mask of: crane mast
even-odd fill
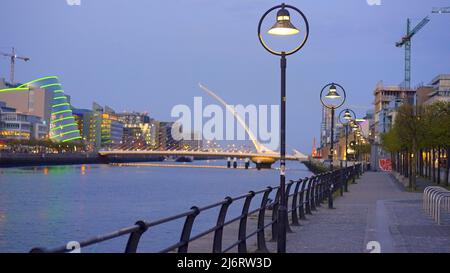
[[[17,56],[14,46],[11,53],[8,53],[0,52],[0,55],[11,58],[10,59],[10,82],[13,86],[14,84],[14,77],[15,63],[16,59],[22,60],[26,62],[30,60],[31,59],[27,57]]]
[[[411,30],[411,23],[409,18],[408,17],[407,22],[406,35],[398,42],[396,44],[397,47],[401,47],[404,46],[405,50],[405,75],[404,84],[406,89],[410,89],[411,87],[411,41],[412,37],[420,31],[430,20],[431,19],[427,16],[418,24]]]

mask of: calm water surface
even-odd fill
[[[124,167],[105,165],[72,165],[64,166],[10,168],[0,168],[0,252],[27,252],[34,246],[54,247],[64,245],[69,241],[85,239],[131,225],[138,220],[154,220],[188,210],[192,205],[201,206],[222,200],[226,196],[237,196],[252,190],[258,190],[270,185],[278,185],[279,173],[276,169],[258,171],[254,169],[249,170],[163,167]],[[156,251],[178,241],[183,222],[179,220],[147,231],[143,237],[139,251]],[[83,249],[84,252],[122,252],[126,243],[125,238]],[[213,224],[217,215],[217,210],[198,215],[194,228],[193,233],[203,230]],[[288,162],[287,179],[294,179],[312,175],[300,162]],[[215,165],[225,166],[227,162],[220,160],[212,161],[197,161],[193,163],[169,163],[174,164]],[[242,203],[236,202],[230,208],[229,218],[239,213]],[[260,201],[255,198],[253,205],[257,205]]]

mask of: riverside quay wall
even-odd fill
[[[162,161],[165,158],[158,156],[138,155],[128,156],[124,155],[104,157],[99,155],[96,153],[72,153],[50,154],[33,154],[11,153],[0,153],[0,167],[15,167],[28,166],[51,165],[89,164],[105,164],[112,163],[135,162]]]

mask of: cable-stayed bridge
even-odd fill
[[[254,147],[254,150],[244,149],[176,149],[147,148],[142,146],[127,145],[123,145],[112,148],[98,151],[101,156],[141,155],[162,156],[181,156],[204,157],[244,158],[247,158],[256,164],[257,168],[270,168],[273,163],[280,159],[280,153],[269,149],[259,142],[257,138],[247,125],[244,118],[242,117],[221,98],[215,93],[202,84],[198,86],[206,93],[218,102],[224,106],[226,110],[231,112],[239,124],[244,128]],[[294,149],[292,154],[286,156],[286,160],[299,161],[307,161],[309,157]]]

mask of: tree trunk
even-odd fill
[[[400,172],[403,177],[404,175],[404,168],[405,170],[404,158],[403,151],[401,151],[400,154],[400,160],[401,164],[400,162],[401,165]]]
[[[411,167],[412,165],[411,172],[411,188],[412,190],[416,190],[416,185],[417,167],[417,163],[418,159],[416,155],[415,156],[411,158],[412,162]]]
[[[446,164],[445,181],[445,186],[449,187],[449,178],[450,162],[450,157],[449,159],[450,153],[450,147],[447,147],[446,150]]]
[[[410,170],[411,188],[412,190],[416,190],[416,186],[417,166],[418,156],[417,147],[417,143],[415,138],[413,138],[412,149],[411,154],[408,154],[408,156],[411,162],[410,166]]]
[[[432,180],[435,184],[436,182],[436,174],[435,157],[435,150],[433,147],[432,152],[432,156],[431,160],[432,168]]]
[[[420,148],[417,154],[417,170],[418,170],[417,172],[419,176],[422,176],[422,167],[421,169],[422,163],[422,151]]]
[[[408,177],[410,177],[409,172],[410,174],[410,162],[409,158],[410,159],[407,152],[404,153],[406,166],[405,173],[406,177],[410,178]]]
[[[441,164],[441,147],[438,148],[437,165],[437,183],[440,184],[441,182],[441,177],[440,173],[441,174],[440,170]]]
[[[428,154],[428,179],[430,179],[431,181],[432,175],[432,149],[429,149]]]

